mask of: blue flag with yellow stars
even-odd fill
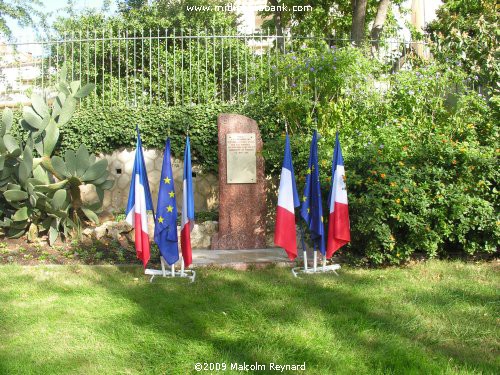
[[[177,210],[173,176],[171,162],[170,139],[167,137],[164,154],[158,198],[154,237],[155,242],[158,246],[161,254],[169,265],[176,263],[179,259],[177,228]]]
[[[306,177],[306,182],[302,198],[301,211],[301,215],[308,225],[313,243],[315,249],[319,249],[322,254],[326,254],[325,246],[321,191],[320,187],[318,163],[317,132],[315,129],[310,148],[310,155],[308,163],[308,167]]]

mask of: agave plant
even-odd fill
[[[81,87],[80,81],[66,82],[66,72],[63,67],[57,87],[58,93],[52,105],[37,94],[32,95],[32,106],[24,108],[20,125],[30,133],[28,139],[23,149],[10,133],[13,116],[10,110],[4,110],[0,132],[0,192],[6,200],[0,203],[0,225],[6,229],[6,234],[11,237],[19,237],[28,231],[28,237],[35,237],[39,231],[47,231],[49,235],[49,242],[51,246],[61,233],[66,237],[80,233],[82,216],[98,224],[98,213],[102,206],[104,191],[113,187],[113,181],[108,179],[107,160],[96,160],[95,155],[89,153],[86,147],[82,144],[77,151],[69,150],[62,156],[52,155],[59,138],[60,128],[70,120],[76,108],[77,99],[86,97],[93,89],[92,83]],[[89,205],[84,205],[81,197],[80,186],[94,184],[98,199],[96,203]]]

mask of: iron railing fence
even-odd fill
[[[276,68],[284,57],[304,47],[326,44],[340,48],[350,45],[352,41],[346,38],[327,39],[313,36],[279,35],[276,30],[262,30],[249,34],[239,34],[235,32],[218,33],[214,30],[202,30],[150,29],[117,32],[92,30],[65,33],[60,38],[44,40],[37,42],[0,44],[3,53],[0,57],[0,103],[13,103],[26,101],[31,91],[36,90],[46,95],[53,93],[57,75],[64,63],[67,67],[68,79],[95,83],[94,94],[81,101],[84,106],[135,106],[162,103],[168,106],[209,103],[213,101],[232,102],[247,101],[251,95],[278,94],[291,83]],[[410,49],[425,58],[429,56],[429,48],[426,42],[389,39],[381,41],[375,57],[368,47],[366,53],[386,65],[389,71],[400,68],[405,55]],[[297,85],[308,85],[302,81]]]

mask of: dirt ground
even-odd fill
[[[135,251],[133,247],[125,243],[107,239],[102,241],[92,240],[79,241],[75,240],[66,242],[58,241],[52,246],[49,246],[46,236],[40,238],[33,242],[28,242],[25,238],[13,239],[0,236],[0,264],[8,264],[12,263],[24,265],[47,264],[121,264],[126,263],[128,264],[137,262]]]

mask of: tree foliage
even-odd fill
[[[500,66],[498,58],[500,50],[498,44],[500,33],[498,25],[498,6],[494,0],[446,0],[437,12],[437,19],[428,26],[428,30],[434,43],[432,52],[435,58],[442,62],[454,67],[463,69],[474,82],[499,93],[500,85]]]
[[[277,5],[283,5],[289,8],[288,12],[270,9],[260,13],[264,16],[269,16],[273,18],[263,23],[265,27],[280,28],[291,28],[294,33],[300,35],[310,35],[308,34],[320,35],[330,39],[337,38],[351,38],[352,34],[353,21],[358,2],[348,0],[311,0],[306,3],[311,6],[310,10],[297,12],[292,12],[293,6],[305,6],[303,0],[281,0],[280,2],[274,1]],[[359,3],[364,5],[361,13],[362,23],[355,26],[359,31],[359,40],[360,42],[371,33],[368,27],[375,18],[377,14],[380,4],[385,2],[378,0],[361,0]],[[389,16],[386,21],[395,24],[394,19],[389,11]],[[402,0],[391,1],[393,5],[400,5]],[[279,24],[275,21],[279,18]]]
[[[0,0],[0,36],[4,35],[9,38],[13,35],[8,23],[9,20],[15,20],[21,26],[33,25],[35,17],[41,15],[41,12],[36,8],[43,4],[38,0]]]
[[[129,1],[120,3],[118,13],[110,16],[94,10],[90,10],[58,18],[54,25],[55,37],[66,41],[80,35],[91,38],[103,38],[102,42],[86,42],[82,49],[73,48],[71,42],[64,45],[52,43],[52,56],[61,56],[64,49],[64,57],[59,60],[60,65],[65,60],[69,70],[86,73],[88,81],[96,83],[97,94],[105,97],[106,103],[117,98],[133,97],[133,104],[144,102],[146,92],[151,94],[153,101],[170,103],[208,101],[214,98],[214,92],[220,91],[219,96],[230,92],[229,87],[237,86],[236,56],[251,56],[252,53],[242,38],[216,38],[211,35],[228,35],[235,32],[237,17],[234,13],[211,11],[204,12],[188,11],[188,6],[215,6],[225,3],[218,0],[189,0],[184,2],[172,1],[155,1],[151,3],[138,1]],[[132,93],[132,84],[130,82],[130,92],[124,92],[129,88],[128,81],[133,79],[139,90]],[[71,52],[71,58],[66,55],[66,45]],[[234,64],[228,66],[232,56]],[[251,73],[252,68],[250,65],[247,72]],[[115,94],[109,98],[111,90]],[[47,67],[46,76],[50,75]],[[190,38],[194,34],[198,38]],[[119,42],[115,38],[123,38]],[[189,63],[193,69],[188,68]]]
[[[229,28],[233,28],[237,25],[238,17],[235,13],[215,11],[215,5],[225,5],[228,1],[220,0],[188,0],[182,1],[168,0],[164,1],[156,0],[150,2],[146,1],[136,0],[134,1],[123,1],[118,3],[118,13],[106,16],[101,12],[93,10],[86,10],[80,13],[74,13],[69,16],[59,17],[54,24],[54,29],[57,34],[62,35],[68,31],[105,30],[109,31],[128,30],[185,29],[198,30],[211,29],[221,30]],[[210,7],[210,10],[202,11],[187,10],[192,6],[203,6]]]

